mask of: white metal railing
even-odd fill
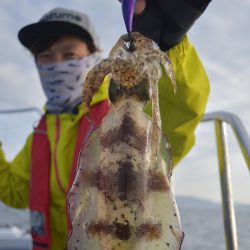
[[[39,108],[33,107],[29,107],[25,108],[15,109],[10,109],[0,110],[0,114],[10,114],[19,113],[34,112],[38,113],[40,116],[42,113],[42,112]]]
[[[231,171],[229,159],[229,153],[227,139],[227,124],[231,126],[234,132],[247,165],[250,171],[250,140],[247,132],[238,116],[232,113],[223,111],[214,112],[205,114],[202,121],[205,122],[210,121],[214,121],[215,127],[217,146],[220,179],[222,202],[224,224],[225,236],[227,250],[238,250],[237,232],[235,216],[234,204],[232,194],[232,190]]]

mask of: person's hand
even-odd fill
[[[136,0],[135,5],[133,23],[132,31],[140,32],[142,34],[150,38],[156,42],[160,47],[161,35],[161,31],[163,15],[162,11],[159,7],[157,3],[157,0]],[[161,0],[164,1],[176,1],[174,0]],[[121,3],[122,3],[123,0],[117,0]]]
[[[187,32],[191,27],[195,21],[204,11],[211,0],[204,0],[200,1],[194,0],[190,1],[184,0],[174,1],[176,0],[136,0],[135,10],[135,14],[133,20],[133,31],[139,32],[155,41],[160,47],[164,51],[169,49],[175,45],[180,42]],[[119,0],[120,2],[123,0]]]

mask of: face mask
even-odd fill
[[[82,100],[82,88],[87,74],[95,65],[101,61],[100,53],[95,53],[85,57],[81,58],[58,63],[55,63],[42,66],[37,65],[38,70],[40,77],[43,89],[47,98],[47,102],[46,104],[47,108],[50,113],[58,114],[64,112],[72,112],[75,108]]]

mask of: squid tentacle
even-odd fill
[[[90,72],[89,72],[84,84],[82,93],[83,97],[82,103],[84,108],[86,112],[86,114],[89,114],[90,106],[91,101],[95,92],[96,92],[103,82],[104,78],[111,72],[113,60],[109,59],[105,59],[102,61],[93,68],[92,68]]]

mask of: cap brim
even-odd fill
[[[94,42],[90,34],[83,28],[77,25],[67,22],[58,21],[54,21],[52,22],[40,22],[28,25],[24,27],[19,31],[18,36],[19,40],[26,48],[31,49],[34,44],[39,40],[47,36],[60,34],[58,35],[73,35],[80,38],[84,39],[85,41],[89,41],[93,43],[94,45]]]

